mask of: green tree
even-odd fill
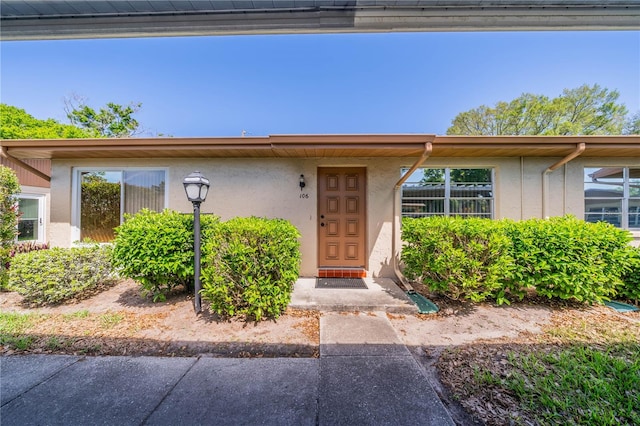
[[[20,186],[14,171],[7,167],[0,165],[0,290],[5,289],[8,281],[8,270],[11,250],[14,246],[17,233],[18,214],[17,195],[20,191]]]
[[[474,183],[491,182],[491,169],[450,169],[450,177],[453,182],[461,183],[464,182]],[[423,177],[421,180],[421,184],[430,183],[445,183],[445,169],[435,169],[425,168],[423,171]]]
[[[98,136],[96,133],[70,125],[60,123],[53,119],[40,120],[30,115],[23,109],[13,106],[5,104],[0,104],[0,139],[46,139],[69,138],[89,138]]]
[[[445,183],[445,169],[438,169],[424,168],[423,171],[423,177],[420,184],[431,183]]]
[[[140,124],[133,116],[141,107],[142,103],[132,103],[127,106],[120,105],[112,102],[107,103],[105,107],[96,110],[85,103],[83,99],[75,97],[65,99],[65,111],[72,124],[93,133],[96,133],[103,137],[113,137],[118,138],[135,136],[141,132]]]
[[[629,117],[626,122],[623,130],[623,134],[630,135],[635,135],[640,134],[640,111],[639,111]]]
[[[627,110],[624,104],[618,103],[619,92],[615,90],[611,91],[596,84],[592,86],[584,85],[574,89],[565,89],[561,95],[551,99],[545,96],[526,93],[509,102],[498,102],[493,108],[484,105],[459,114],[453,119],[452,124],[446,132],[450,135],[600,135],[622,134]]]

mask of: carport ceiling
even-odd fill
[[[386,0],[226,0],[160,1],[44,0],[36,1],[2,0],[0,11],[0,40],[15,40],[217,35],[250,34],[421,31],[516,31],[549,30],[640,30],[640,0]]]

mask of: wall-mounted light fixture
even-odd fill
[[[305,179],[303,174],[301,174],[299,180],[299,184],[301,192],[306,185]]]

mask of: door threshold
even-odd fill
[[[367,276],[365,268],[355,267],[322,267],[318,269],[318,278],[364,278]]]

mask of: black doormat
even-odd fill
[[[336,289],[366,289],[368,288],[362,278],[317,278],[315,288]]]

